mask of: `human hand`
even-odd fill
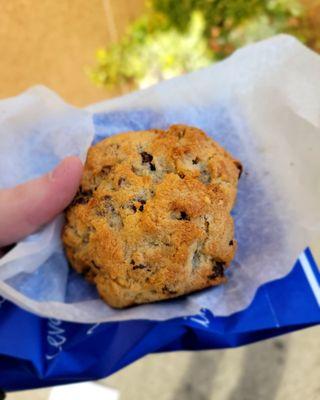
[[[68,205],[72,200],[78,188],[82,173],[82,164],[79,158],[74,156],[70,156],[61,161],[55,169],[42,177],[24,183],[13,188],[0,190],[0,256],[2,247],[15,243],[35,231],[43,225],[50,221]]]

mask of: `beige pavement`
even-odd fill
[[[164,400],[294,400],[302,399],[311,400],[320,399],[320,326],[279,338],[258,343],[242,348],[218,351],[189,352],[155,355],[151,355],[108,378],[104,382],[111,387],[119,389],[121,393],[121,400],[147,400],[151,399]]]
[[[95,64],[95,51],[117,39],[124,31],[128,23],[140,13],[145,0],[8,0],[0,0],[0,99],[15,95],[33,85],[41,83],[53,89],[68,101],[75,105],[82,106],[117,95],[119,91],[95,87],[84,71]]]

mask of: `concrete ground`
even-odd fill
[[[238,349],[218,351],[187,352],[151,355],[142,359],[99,383],[118,389],[121,394],[120,400],[181,400],[298,400],[302,399],[313,400],[320,399],[320,326],[303,331]],[[115,40],[120,36],[129,21],[141,12],[143,0],[57,0],[0,0],[0,99],[17,94],[31,85],[42,83],[54,89],[68,101],[79,106],[86,105],[119,94],[119,91],[110,91],[94,87],[85,74],[84,69],[94,63],[94,55],[95,49]],[[48,399],[49,389],[8,394],[8,400],[43,400]]]
[[[306,399],[315,400],[320,398],[320,353],[319,348],[320,328],[318,327],[281,338],[254,344],[243,348],[218,351],[188,352],[157,355],[152,355],[105,380],[106,385],[120,389],[122,400],[148,399],[167,400],[272,400],[301,399],[302,395]]]

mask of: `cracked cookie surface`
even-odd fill
[[[242,165],[220,146],[199,129],[182,125],[173,125],[167,131],[155,130],[124,133],[107,138],[89,149],[80,189],[66,212],[66,222],[62,237],[67,256],[73,268],[95,284],[103,300],[113,307],[120,308],[136,304],[151,302],[175,297],[225,282],[224,271],[234,257],[237,245],[234,235],[233,219],[230,214],[236,197],[237,185],[242,169]]]

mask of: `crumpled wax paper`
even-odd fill
[[[70,154],[79,154],[83,159],[94,135],[92,121],[95,121],[95,140],[128,129],[163,128],[172,123],[188,123],[203,129],[241,160],[245,168],[239,187],[237,204],[233,212],[239,246],[237,254],[228,272],[228,284],[174,300],[139,306],[124,310],[114,310],[100,300],[94,288],[81,277],[69,269],[62,248],[59,235],[63,219],[62,215],[38,232],[26,238],[0,260],[0,294],[22,307],[39,315],[78,322],[96,322],[135,319],[164,319],[194,314],[205,307],[217,315],[228,315],[245,308],[250,304],[259,286],[266,282],[286,275],[303,249],[320,238],[320,57],[289,36],[281,35],[238,50],[226,60],[210,67],[160,84],[143,91],[88,107],[87,111],[75,109],[67,105],[46,88],[36,87],[18,97],[0,101],[0,188],[8,187],[47,172],[61,159]]]

